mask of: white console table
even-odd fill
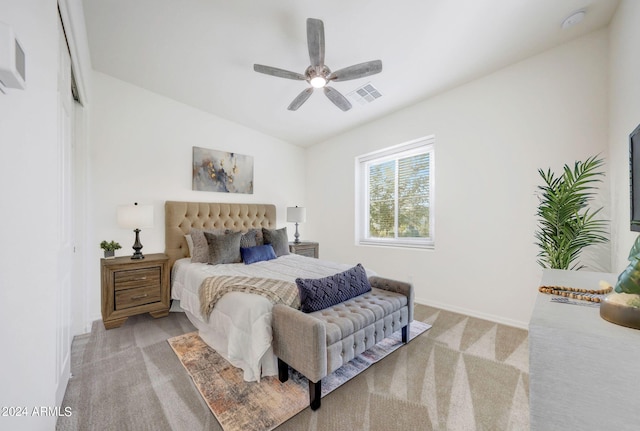
[[[530,421],[531,431],[564,431],[573,430],[616,431],[640,429],[640,330],[631,329],[608,322],[600,317],[598,307],[592,307],[551,302],[551,295],[539,293],[529,325]],[[597,289],[600,279],[615,285],[617,274],[575,271],[545,270],[540,285],[550,285]]]

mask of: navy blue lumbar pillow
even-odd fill
[[[277,257],[273,248],[269,243],[265,245],[250,247],[241,247],[240,249],[241,257],[245,264],[252,264],[252,263],[274,259]]]
[[[308,313],[330,307],[367,292],[371,291],[371,286],[367,277],[365,270],[361,264],[356,264],[358,265],[346,271],[327,277],[316,279],[305,279],[297,278],[296,283],[300,292],[301,311]]]

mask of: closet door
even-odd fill
[[[56,310],[56,403],[61,404],[70,374],[70,361],[72,336],[71,331],[71,297],[73,274],[73,181],[73,158],[72,154],[74,106],[72,92],[71,62],[66,40],[61,22],[58,23],[59,35],[58,101],[58,161],[58,179],[58,204],[57,219],[58,242],[56,296],[55,306]]]

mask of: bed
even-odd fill
[[[265,297],[254,294],[234,291],[227,293],[219,299],[208,318],[203,314],[199,296],[199,289],[204,280],[214,276],[231,276],[265,278],[295,283],[296,278],[316,278],[328,276],[349,269],[351,265],[335,263],[293,254],[282,255],[275,259],[250,264],[238,263],[212,265],[191,261],[187,236],[194,228],[220,232],[245,232],[265,228],[271,230],[276,229],[276,210],[274,205],[257,204],[204,203],[167,201],[165,205],[165,251],[170,260],[171,274],[171,298],[180,301],[180,305],[199,332],[200,337],[233,365],[242,369],[245,381],[259,381],[262,376],[278,375],[277,361],[272,348],[272,313],[273,303]]]

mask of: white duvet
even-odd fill
[[[302,256],[291,254],[272,260],[246,265],[244,263],[211,265],[200,263],[193,263],[187,258],[176,261],[172,270],[172,299],[180,300],[180,305],[199,332],[200,337],[233,365],[244,370],[244,381],[259,381],[261,376],[277,375],[277,362],[271,347],[272,336],[271,329],[271,312],[273,305],[268,299],[258,295],[236,292],[227,293],[217,302],[207,322],[200,314],[199,287],[205,278],[218,275],[227,275],[270,278],[295,282],[295,278],[319,278],[338,273],[348,269],[354,265],[340,264]]]

